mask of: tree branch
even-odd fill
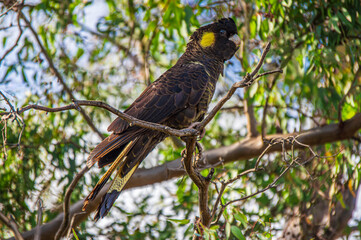
[[[41,42],[37,33],[31,25],[31,24],[24,14],[20,11],[20,15],[21,17],[25,22],[27,27],[29,28],[33,35],[38,45],[46,59],[48,63],[51,70],[58,80],[62,85],[66,93],[69,95],[70,99],[74,100],[76,99],[71,90],[67,85],[65,81],[55,66],[52,59]],[[84,118],[92,130],[102,139],[104,139],[104,137],[102,133],[96,128],[94,124],[90,118],[82,108],[78,108],[81,114]]]
[[[7,14],[9,11],[13,10],[17,7],[23,4],[23,0],[19,1],[14,1],[14,3],[10,6],[9,6],[7,10],[4,10],[6,11],[0,14],[0,18]]]
[[[317,127],[306,131],[286,134],[273,134],[264,137],[269,141],[273,139],[285,138],[297,136],[297,142],[311,146],[320,145],[353,138],[356,133],[361,130],[361,113],[357,113],[353,118],[346,120],[341,129],[338,123],[326,125],[321,127]],[[217,166],[224,163],[229,163],[235,161],[247,160],[261,155],[267,147],[260,136],[243,140],[232,145],[206,151],[204,152],[204,164],[199,167],[205,169]],[[144,186],[165,181],[185,175],[185,171],[182,167],[181,158],[149,169],[138,169],[126,186],[126,189]],[[94,201],[90,202],[84,214],[79,214],[82,213],[83,200],[80,200],[70,207],[70,216],[78,215],[75,217],[73,227],[77,226],[89,216],[91,212],[95,211],[102,197],[106,192],[111,183],[108,183],[100,192]],[[41,226],[41,240],[53,239],[65,215],[61,212],[56,218]],[[280,143],[271,146],[268,150],[268,154],[275,152],[281,152],[283,147],[288,150],[292,147],[289,143],[283,145]],[[35,229],[22,233],[23,239],[33,239],[35,231]],[[295,143],[294,149],[304,148],[305,147]]]
[[[130,48],[128,48],[122,45],[118,42],[112,37],[110,37],[107,35],[96,32],[87,27],[87,26],[80,23],[78,23],[81,28],[86,31],[100,39],[105,39],[116,46],[118,49],[125,52],[128,58],[131,58],[135,65],[140,66],[144,65],[142,64],[144,63],[140,62],[137,56],[138,55],[131,54],[130,52]]]
[[[146,121],[140,120],[127,114],[122,112],[111,106],[101,101],[81,100],[73,100],[73,104],[71,104],[64,106],[55,108],[51,108],[35,104],[26,106],[18,110],[17,109],[17,114],[21,114],[26,111],[33,109],[39,110],[47,112],[59,112],[61,111],[75,109],[79,111],[80,107],[78,106],[93,106],[103,108],[111,112],[126,121],[131,125],[136,125],[141,127],[159,131],[172,135],[180,137],[187,136],[195,136],[199,134],[199,131],[195,129],[189,128],[184,129],[180,130],[176,129],[163,125]],[[12,113],[7,112],[5,113],[1,113],[0,115],[6,115]]]
[[[232,96],[234,93],[238,88],[243,88],[252,85],[254,81],[261,77],[270,74],[276,73],[280,73],[284,72],[280,69],[275,70],[256,75],[258,72],[270,48],[271,43],[267,43],[266,47],[263,52],[259,62],[258,63],[255,69],[256,70],[253,70],[251,74],[247,73],[245,77],[239,82],[233,84],[231,88],[227,93],[217,104],[210,112],[207,116],[198,126],[199,130],[203,128],[213,119],[216,114],[222,107]]]
[[[258,136],[257,125],[257,121],[255,117],[253,105],[249,103],[248,99],[244,99],[243,101],[244,105],[244,112],[247,119],[247,137],[254,137]]]
[[[16,240],[22,240],[24,239],[20,233],[18,229],[17,225],[13,219],[12,218],[8,219],[4,214],[0,212],[0,218],[1,222],[3,222],[14,234]]]
[[[69,225],[70,219],[69,209],[70,205],[70,199],[71,195],[74,190],[76,186],[79,181],[89,169],[86,165],[75,177],[67,189],[64,199],[63,204],[64,217],[60,227],[59,228],[56,234],[54,239],[57,240],[58,240],[63,236],[64,236],[67,231]]]
[[[9,53],[17,46],[22,35],[23,31],[21,27],[20,20],[20,10],[17,15],[17,20],[19,32],[18,36],[14,43],[4,54],[1,58],[0,61],[0,65],[2,62]],[[12,6],[14,7],[17,2]],[[21,2],[20,4],[22,4]]]

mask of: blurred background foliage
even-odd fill
[[[285,73],[264,78],[245,91],[240,89],[207,128],[206,135],[202,142],[207,150],[228,145],[243,139],[247,136],[246,120],[243,109],[245,103],[254,108],[258,132],[265,134],[295,132],[349,119],[361,110],[361,12],[360,1],[337,0],[307,1],[284,0],[230,1],[109,0],[103,1],[73,0],[43,1],[25,1],[22,11],[35,31],[57,70],[76,99],[102,100],[121,110],[129,106],[147,85],[175,63],[184,51],[190,34],[198,27],[222,17],[232,17],[236,22],[242,41],[241,47],[234,58],[226,64],[224,77],[219,80],[214,102],[225,94],[231,85],[252,69],[260,56],[262,48],[267,40],[273,44],[263,70],[281,67]],[[40,198],[44,203],[43,222],[48,222],[59,213],[66,188],[78,171],[84,166],[88,153],[100,140],[78,111],[48,113],[32,110],[22,115],[25,124],[20,141],[21,124],[16,121],[1,122],[2,135],[0,159],[0,211],[8,215],[12,214],[19,225],[20,232],[36,227],[38,210],[36,203]],[[360,133],[353,139],[312,148],[316,153],[327,158],[316,159],[293,169],[282,178],[277,186],[244,202],[233,204],[226,209],[219,222],[204,233],[205,239],[227,238],[234,239],[256,238],[263,239],[280,236],[286,221],[298,211],[309,210],[322,193],[334,203],[342,203],[341,186],[346,186],[356,195],[360,177]],[[197,188],[185,177],[164,183],[124,192],[107,218],[97,223],[90,221],[84,222],[75,230],[79,238],[114,239],[117,235],[122,239],[184,239],[192,236],[194,219],[197,214]],[[1,45],[0,80],[1,89],[16,109],[34,103],[56,108],[71,103],[72,98],[55,75],[26,22],[16,11],[10,11],[0,17],[0,41]],[[288,164],[280,153],[266,155],[261,163],[265,170],[248,175],[230,186],[221,200],[226,202],[268,186]],[[178,158],[183,148],[175,139],[169,139],[160,145],[142,165],[148,168]],[[82,178],[72,196],[72,203],[84,198],[94,185],[103,171],[94,168]],[[216,178],[226,179],[254,166],[256,158],[221,166],[216,169]],[[85,110],[97,128],[105,135],[107,126],[116,117],[101,109],[88,106]],[[345,239],[353,230],[353,236],[359,235],[359,213],[344,231]],[[297,156],[308,158],[312,153],[306,149],[294,151]],[[0,237],[10,237],[10,232],[4,225],[0,225]],[[0,12],[5,12],[15,1],[3,1]],[[216,200],[216,190],[212,185],[210,193],[211,204]],[[1,112],[10,111],[5,101],[0,100]]]

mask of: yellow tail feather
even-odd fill
[[[101,187],[99,186],[105,184],[105,182],[103,182],[108,180],[110,176],[118,166],[120,166],[124,165],[126,159],[126,155],[128,154],[130,150],[134,145],[135,144],[137,139],[135,139],[127,144],[127,145],[123,150],[118,156],[106,172],[101,178],[93,189],[91,193],[87,196],[86,200],[84,201],[83,210],[84,211],[89,202],[89,199],[93,198],[94,193],[95,195],[95,189],[97,193],[98,192],[101,190],[97,188]]]
[[[118,166],[125,163],[126,158],[125,157],[128,153],[129,151],[134,145],[136,141],[137,140],[134,140],[128,143],[128,144],[118,156],[106,172],[98,182],[97,185],[102,182],[107,178],[109,178],[109,177]]]
[[[123,166],[119,169],[115,179],[113,180],[112,184],[107,192],[110,193],[114,190],[118,192],[121,192],[124,187],[140,164],[140,162],[139,162],[123,177],[120,176]]]

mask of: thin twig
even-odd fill
[[[0,219],[14,234],[15,239],[18,240],[24,240],[21,234],[18,229],[18,227],[16,223],[11,216],[9,220],[4,214],[0,212]]]
[[[67,231],[68,225],[69,227],[70,218],[70,214],[69,210],[70,204],[70,199],[71,195],[74,190],[76,186],[79,181],[83,176],[89,169],[86,165],[75,177],[67,189],[64,199],[63,203],[63,207],[64,217],[62,223],[55,236],[54,240],[58,240],[63,236],[64,236]]]
[[[6,141],[7,135],[7,120],[11,118],[13,118],[13,120],[16,120],[19,125],[20,127],[21,125],[21,130],[18,137],[18,141],[17,146],[20,147],[21,139],[23,132],[25,128],[25,123],[21,116],[17,113],[14,107],[10,102],[8,98],[0,91],[0,94],[4,99],[7,103],[10,108],[10,112],[9,113],[5,112],[1,114],[0,115],[6,115],[8,116],[4,116],[0,119],[3,120],[5,122],[2,135],[3,136],[3,140],[5,157],[7,156],[6,151]],[[20,119],[20,123],[19,121]]]
[[[259,71],[261,67],[262,66],[266,56],[270,49],[271,45],[271,44],[269,41],[266,45],[266,47],[264,49],[260,59],[258,62],[258,63],[253,71],[251,72],[250,77],[253,78]],[[256,77],[255,79],[257,79]]]
[[[3,91],[0,91],[0,94],[7,103],[7,104],[10,108],[10,113],[16,113],[16,111],[14,107],[10,102],[10,101],[6,96],[6,95],[1,92]],[[15,118],[19,125],[21,125],[17,118]],[[4,115],[8,113],[3,113],[0,115]],[[9,118],[11,117],[10,115]]]
[[[293,165],[293,161],[273,182],[266,187],[253,193],[241,198],[233,200],[229,202],[224,205],[226,207],[231,204],[240,201],[245,200],[259,194],[260,193],[262,193],[268,190],[268,189],[276,187],[276,183],[280,180],[279,179],[283,177],[286,172],[288,172]]]
[[[9,11],[14,10],[12,9],[18,5],[22,4],[23,1],[17,2],[19,1],[15,1],[15,3],[11,6],[4,12],[0,14],[0,18],[7,14]]]
[[[214,117],[217,113],[223,106],[232,96],[237,89],[249,86],[257,79],[263,76],[276,73],[280,73],[284,72],[280,69],[275,70],[263,73],[255,76],[258,72],[263,63],[266,56],[270,49],[270,43],[268,43],[262,54],[262,55],[255,69],[256,70],[253,70],[251,74],[247,73],[245,77],[239,82],[233,84],[231,88],[227,93],[217,104],[209,113],[205,119],[198,125],[198,128],[201,129],[205,127]]]
[[[274,142],[276,143],[270,143],[261,154],[258,158],[255,164],[255,167],[251,169],[246,170],[239,174],[235,177],[225,182],[221,182],[221,188],[218,193],[218,196],[213,208],[211,215],[211,219],[213,219],[215,215],[218,208],[219,203],[220,205],[220,200],[222,196],[224,191],[228,185],[238,180],[245,175],[249,174],[250,173],[259,171],[261,168],[259,166],[260,161],[267,152],[273,145],[278,144],[278,142]],[[221,215],[225,207],[222,207],[224,206],[222,203],[222,206],[221,210],[219,214]],[[219,221],[219,217],[217,217],[217,220],[211,223],[213,224]]]
[[[33,35],[42,53],[45,57],[48,63],[51,70],[58,80],[62,85],[66,93],[69,95],[70,99],[74,100],[76,99],[71,90],[67,85],[60,73],[55,66],[52,59],[49,55],[47,51],[41,42],[39,37],[37,33],[34,29],[29,21],[24,14],[20,11],[20,15],[21,17],[25,22],[27,27],[29,28]],[[92,130],[102,139],[104,139],[104,137],[102,133],[97,129],[92,121],[85,111],[81,108],[79,108],[81,114],[84,118]]]
[[[20,10],[17,15],[17,19],[19,32],[18,36],[14,43],[5,53],[0,60],[0,65],[1,63],[10,52],[14,50],[13,49],[17,46],[22,35],[23,31],[20,24]]]

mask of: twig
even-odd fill
[[[259,62],[258,63],[255,69],[256,70],[253,70],[251,74],[247,73],[245,77],[239,82],[233,84],[231,88],[227,93],[217,104],[209,113],[205,119],[197,126],[199,130],[200,129],[204,128],[214,117],[216,114],[222,107],[232,96],[237,89],[249,86],[257,79],[263,76],[275,73],[280,73],[284,72],[280,69],[275,70],[256,75],[255,77],[255,74],[257,74],[260,68],[263,63],[266,56],[269,51],[271,43],[267,43],[266,47],[263,52]]]
[[[224,191],[228,185],[238,180],[245,175],[249,174],[250,173],[259,171],[261,168],[259,166],[260,161],[267,152],[273,145],[278,144],[278,142],[273,142],[275,143],[270,143],[260,155],[257,160],[254,168],[246,170],[239,174],[235,177],[225,182],[221,182],[221,187],[218,193],[218,196],[213,208],[211,215],[211,219],[213,219],[215,215],[217,210],[220,203],[220,200],[222,196]],[[220,211],[216,221],[212,222],[212,224],[216,223],[219,219],[222,212],[224,211],[225,207],[222,203],[222,207]]]
[[[67,189],[64,199],[63,203],[63,207],[64,217],[62,223],[55,236],[54,240],[58,240],[63,236],[64,236],[67,230],[70,220],[69,208],[70,204],[70,199],[71,195],[75,188],[78,182],[89,169],[86,165],[75,177]]]
[[[95,35],[97,38],[109,40],[108,41],[113,44],[120,50],[125,52],[127,57],[131,58],[135,65],[140,66],[144,64],[142,63],[141,63],[136,55],[130,53],[130,48],[128,48],[122,45],[118,42],[112,37],[107,36],[109,35],[102,34],[98,32],[96,32],[92,30],[85,25],[80,23],[78,23],[81,28],[86,31],[93,35]]]
[[[0,91],[0,94],[4,99],[7,103],[10,108],[10,112],[1,114],[2,115],[8,115],[2,117],[1,120],[4,121],[4,126],[2,130],[3,144],[4,154],[4,158],[6,161],[7,157],[7,152],[6,148],[7,142],[7,120],[11,118],[13,118],[13,122],[15,119],[21,128],[22,128],[18,137],[18,140],[17,147],[20,147],[21,138],[25,127],[25,124],[23,120],[20,116],[15,110],[14,106],[10,103],[9,99]],[[20,125],[19,118],[21,122],[21,124]]]
[[[17,20],[18,24],[19,34],[13,45],[8,49],[0,60],[0,65],[1,63],[10,52],[14,50],[13,49],[17,46],[22,35],[23,31],[20,24],[20,10],[17,15]]]
[[[38,199],[38,209],[37,224],[36,231],[34,236],[34,240],[40,240],[41,238],[41,232],[42,216],[42,200],[40,199]]]
[[[70,239],[70,235],[72,231],[71,231],[73,227],[75,220],[76,217],[80,215],[86,214],[87,213],[83,211],[79,213],[75,213],[72,217],[70,224],[68,228],[68,231],[66,239]]]
[[[0,14],[0,18],[7,14],[9,11],[13,10],[13,8],[17,6],[18,5],[19,5],[24,1],[17,2],[19,1],[15,1],[15,3],[11,6],[4,12]]]
[[[36,41],[47,61],[51,70],[58,80],[62,85],[65,91],[69,95],[70,99],[74,100],[76,99],[71,90],[67,85],[60,73],[55,66],[52,59],[41,42],[37,33],[31,25],[31,24],[24,14],[20,11],[19,13],[20,13],[21,18],[25,21],[26,25],[30,30],[35,38]],[[90,118],[83,109],[80,108],[80,112],[92,130],[102,139],[104,139],[104,137],[102,133],[96,128],[94,124]]]
[[[10,113],[16,113],[16,111],[14,107],[10,102],[9,99],[5,96],[6,95],[1,92],[3,91],[0,91],[0,94],[4,99],[7,103],[10,108],[11,112],[10,110]],[[20,123],[17,118],[15,118],[19,125],[20,125]],[[6,113],[2,113],[4,114],[0,114],[3,115],[8,114]],[[11,117],[10,115],[9,118]]]
[[[3,213],[0,212],[0,219],[14,234],[15,239],[18,240],[24,240],[21,234],[18,229],[18,227],[16,223],[13,219],[12,216],[9,220]]]
[[[176,129],[163,125],[146,121],[140,120],[125,113],[120,111],[113,107],[101,101],[81,100],[74,100],[72,104],[56,108],[51,108],[43,106],[37,105],[29,105],[22,108],[17,111],[18,114],[22,114],[22,113],[31,109],[41,110],[47,112],[56,112],[73,109],[78,110],[82,106],[93,106],[103,108],[111,112],[126,121],[131,125],[136,125],[141,127],[159,131],[172,135],[180,137],[185,136],[195,136],[199,134],[199,131],[195,129],[189,128],[184,129],[180,130]],[[5,115],[10,113],[2,113],[1,115]]]
[[[225,204],[224,207],[226,207],[231,204],[240,201],[245,200],[259,194],[264,192],[271,188],[274,188],[279,179],[283,177],[286,172],[293,166],[294,161],[292,161],[282,173],[270,184],[267,187],[257,191],[254,193],[253,193],[241,198],[233,200]]]
[[[258,62],[258,63],[253,71],[251,72],[250,77],[253,78],[259,71],[261,67],[262,66],[266,56],[270,49],[271,45],[271,44],[269,41],[266,45],[265,49],[264,49],[260,59]],[[259,77],[254,78],[256,79]],[[274,71],[277,72],[277,70]],[[266,75],[268,74],[263,74]]]

